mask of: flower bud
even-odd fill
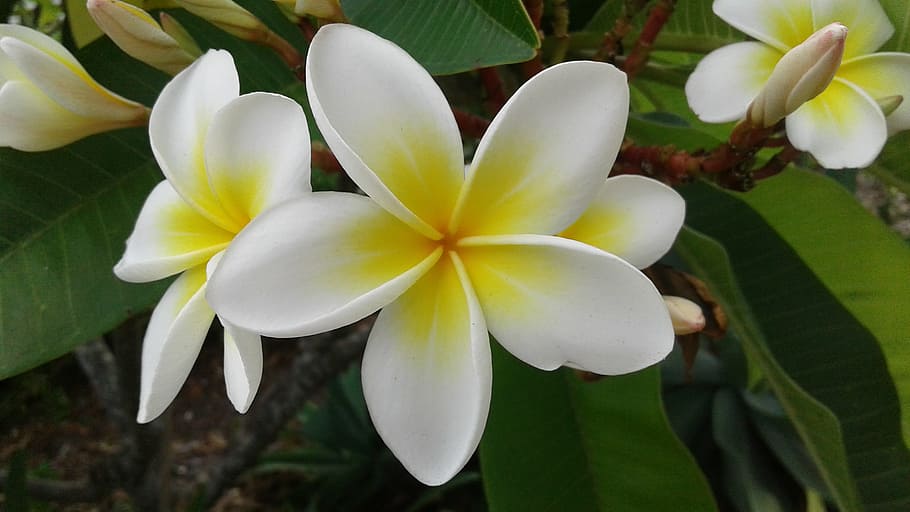
[[[296,0],[296,4],[294,8],[294,12],[299,15],[309,15],[324,19],[335,21],[342,21],[344,18],[339,1],[337,0]]]
[[[670,315],[674,332],[677,335],[682,335],[695,333],[704,329],[706,322],[705,318],[701,309],[697,304],[685,298],[674,296],[663,296],[666,305]]]
[[[250,12],[231,0],[175,0],[178,5],[195,15],[208,21],[224,31],[241,39],[270,47],[277,52],[286,63],[292,68],[302,67],[303,59],[299,52],[287,41],[272,31],[258,18]]]
[[[847,27],[839,23],[832,23],[816,32],[802,43],[789,51],[782,57],[773,70],[764,87],[750,105],[746,115],[747,120],[755,126],[770,127],[825,90],[832,80],[840,66],[844,51]]]
[[[99,27],[115,44],[132,57],[169,74],[175,75],[194,61],[199,54],[193,55],[187,52],[176,39],[165,32],[162,28],[146,11],[120,0],[87,0],[88,11]]]
[[[11,147],[24,151],[41,151],[57,148],[92,134],[119,128],[144,125],[148,122],[149,109],[138,103],[126,99],[108,90],[93,80],[72,54],[56,41],[42,33],[22,26],[1,24],[0,29],[0,92],[0,147]]]
[[[893,95],[875,99],[881,109],[885,117],[890,115],[900,107],[904,100],[903,95]]]

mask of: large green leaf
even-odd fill
[[[0,378],[8,377],[69,351],[78,344],[111,329],[128,316],[155,303],[166,283],[136,285],[119,282],[110,270],[118,259],[148,191],[162,178],[150,151],[145,130],[137,128],[94,136],[58,150],[39,153],[25,153],[7,149],[0,150]],[[297,91],[294,74],[270,51],[238,41],[202,21],[182,13],[177,13],[204,47],[229,48],[235,56],[245,90]],[[151,105],[168,77],[124,55],[106,39],[100,39],[76,55],[100,82],[127,96]],[[284,33],[292,39],[296,32],[274,5],[259,2],[249,7],[276,26],[285,25]],[[300,35],[292,43],[303,46]]]
[[[843,510],[898,511],[910,507],[910,459],[901,432],[901,405],[889,368],[879,340],[813,272],[787,242],[767,222],[740,197],[701,184],[686,189],[690,224],[724,244],[690,232],[683,233],[676,248],[697,275],[705,279],[730,316],[732,325],[753,361],[757,363],[774,389],[819,466],[833,495]],[[851,290],[865,294],[875,290],[859,284],[865,277],[862,267],[851,268],[863,252],[843,245],[851,243],[849,230],[841,234],[837,226],[858,213],[845,206],[840,197],[822,183],[811,183],[826,192],[815,196],[809,186],[794,187],[791,182],[787,195],[776,197],[777,202],[798,205],[800,210],[790,212],[794,219],[817,229],[827,223],[834,239],[824,239],[831,251],[826,257],[840,260],[841,278],[859,285]],[[865,300],[875,302],[877,314],[886,316],[895,312],[888,292],[883,295],[866,295]],[[870,236],[882,233],[871,228]],[[864,249],[876,251],[878,244]]]
[[[801,171],[790,171],[764,183],[743,197],[796,253],[847,311],[877,340],[897,389],[900,404],[906,404],[902,411],[902,429],[905,442],[910,445],[910,322],[905,312],[910,312],[910,247],[879,220],[870,215],[847,191],[831,180],[817,174]],[[907,169],[906,161],[900,167]]]
[[[672,432],[662,408],[659,370],[653,368],[629,375],[605,378],[596,382],[586,382],[569,369],[545,372],[526,366],[499,347],[494,346],[494,388],[490,415],[480,448],[480,454],[487,499],[492,511],[532,510],[537,511],[585,510],[682,510],[693,512],[716,510],[709,488],[693,459]]]
[[[537,33],[519,0],[341,0],[344,13],[353,23],[368,29],[400,45],[433,74],[449,74],[488,66],[525,61],[533,57],[539,44]]]

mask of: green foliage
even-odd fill
[[[691,225],[718,241],[687,231],[677,245],[677,250],[698,275],[709,282],[716,297],[731,317],[731,322],[753,364],[757,365],[768,380],[816,460],[836,500],[844,510],[903,510],[910,501],[910,492],[904,483],[910,475],[910,458],[901,436],[900,402],[882,348],[881,341],[844,305],[845,298],[831,293],[775,228],[741,199],[703,185],[687,189]],[[838,212],[856,206],[848,196],[844,199],[838,186],[816,183],[822,197],[809,195],[806,188],[786,188],[788,197],[776,197],[776,201],[801,206],[799,220],[811,228],[826,222],[832,226],[825,250],[842,265],[840,278],[852,282],[856,291],[859,280],[867,279],[860,268],[850,269],[854,254],[837,248],[838,242],[849,245],[852,241],[830,219],[839,217]],[[889,296],[866,296],[879,316],[887,315],[892,305]],[[893,236],[880,227],[869,236]]]
[[[395,42],[407,51],[433,74],[450,74],[482,67],[524,61],[532,58],[539,43],[537,34],[519,0],[452,0],[441,2],[430,0],[342,0],[342,6],[345,14],[352,22]]]
[[[662,410],[659,371],[655,368],[624,376],[604,378],[595,382],[586,382],[570,369],[545,373],[524,364],[497,346],[494,351],[494,389],[490,415],[480,449],[487,498],[492,511],[530,510],[684,510],[693,512],[717,510],[709,489],[689,454],[674,435]],[[658,481],[661,492],[654,492]]]

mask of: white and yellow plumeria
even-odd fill
[[[200,53],[189,53],[176,39],[171,36],[144,10],[121,0],[87,0],[86,4],[88,11],[98,26],[119,48],[132,57],[169,74],[175,75],[192,63]]]
[[[111,92],[93,80],[70,52],[53,39],[35,30],[17,25],[0,24],[0,147],[10,147],[24,151],[43,151],[60,147],[90,135],[119,128],[143,125],[148,122],[148,108]]]
[[[736,43],[711,52],[700,63],[686,85],[689,104],[701,119],[708,122],[728,122],[742,118],[771,75],[776,65],[786,53],[831,23],[841,23],[849,32],[843,52],[843,60],[828,88],[786,117],[786,133],[795,148],[809,152],[824,166],[830,168],[861,167],[870,164],[880,152],[889,134],[910,128],[910,101],[904,101],[894,109],[895,98],[907,99],[910,94],[910,54],[895,52],[874,53],[894,34],[894,28],[877,0],[714,0],[714,14],[758,41]],[[880,102],[890,106],[884,113]]]
[[[514,95],[491,125],[467,171],[458,129],[446,100],[429,75],[402,48],[351,25],[326,25],[315,35],[307,60],[307,91],[319,128],[345,170],[369,196],[325,191],[280,205],[254,220],[231,245],[209,283],[207,298],[221,317],[241,327],[279,337],[309,335],[348,325],[382,308],[370,335],[362,365],[364,395],[378,433],[411,473],[426,484],[442,484],[467,462],[479,442],[488,412],[491,389],[489,330],[506,349],[530,365],[549,370],[568,365],[602,374],[620,374],[638,370],[662,360],[672,347],[673,331],[667,308],[653,284],[635,267],[651,264],[670,248],[684,217],[684,203],[677,193],[659,183],[641,177],[606,178],[622,140],[629,108],[626,76],[607,63],[568,62],[539,73]]]
[[[149,127],[150,144],[166,179],[155,187],[144,204],[124,254],[114,270],[117,276],[129,282],[147,282],[179,274],[154,310],[143,343],[139,422],[149,422],[166,409],[182,386],[193,365],[215,314],[205,300],[207,275],[214,270],[222,252],[248,222],[273,204],[309,193],[309,139],[306,118],[300,106],[288,97],[267,93],[253,93],[239,96],[239,80],[231,55],[224,51],[210,51],[173,79],[161,93],[152,111]],[[245,413],[256,393],[263,369],[260,336],[224,322],[224,372],[228,396],[237,410]]]

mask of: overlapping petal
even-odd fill
[[[896,110],[886,117],[890,134],[910,128],[910,54],[893,52],[886,52],[860,57],[843,64],[838,74],[839,78],[854,84],[870,95],[873,99],[878,101],[894,96],[901,96],[903,100]]]
[[[323,192],[280,204],[253,220],[229,247],[211,278],[208,298],[213,307],[230,322],[241,328],[271,336],[288,337],[307,335],[334,329],[361,319],[389,303],[410,287],[439,259],[442,249],[388,213],[368,198],[354,194]]]
[[[215,225],[192,208],[179,196],[168,181],[162,181],[152,191],[144,204],[132,233],[127,241],[127,246],[123,256],[113,270],[120,279],[132,282],[146,282],[160,279],[204,263],[230,243],[234,234]]]
[[[102,87],[90,77],[87,73],[72,57],[64,58],[54,54],[50,54],[22,40],[11,37],[1,37],[0,48],[17,66],[20,72],[54,101],[73,113],[88,118],[126,123],[130,123],[145,115],[146,107],[113,93]]]
[[[530,235],[514,235],[470,238],[461,241],[458,249],[480,302],[491,334],[511,353],[530,364],[549,371],[565,364],[604,375],[622,374],[642,369],[663,359],[672,347],[674,336],[668,312],[658,291],[642,273],[618,257],[579,242],[557,237]]]
[[[237,328],[221,320],[224,330],[224,351],[223,364],[225,381],[228,398],[239,413],[246,413],[256,395],[261,381],[263,365],[262,345],[260,335]]]
[[[894,33],[894,28],[878,0],[811,0],[814,27],[815,31],[835,21],[847,26],[850,32],[846,42],[844,57],[845,62],[855,57],[872,53],[881,47]]]
[[[748,35],[783,52],[797,45],[816,30],[813,24],[812,7],[812,0],[773,0],[753,1],[731,0],[715,0],[713,4],[713,12],[729,24]],[[818,28],[827,24],[823,23]]]
[[[305,114],[299,104],[287,97],[268,93],[253,93],[238,97],[216,112],[205,140],[205,165],[211,187],[221,206],[238,224],[244,225],[267,208],[284,200],[310,191],[309,177],[310,151],[307,143],[309,136]]]
[[[137,419],[138,423],[146,423],[156,418],[169,406],[187,378],[200,350],[214,315],[204,298],[206,273],[204,266],[200,265],[185,272],[170,286],[154,310],[144,337],[142,351],[139,409]]]
[[[323,26],[314,39],[307,58],[307,90],[316,121],[329,146],[352,179],[377,202],[391,213],[427,236],[441,238],[463,180],[464,166],[460,136],[448,103],[428,73],[398,46],[367,31],[350,25]]]
[[[608,65],[591,62],[569,62],[548,68],[524,84],[506,104],[491,124],[478,148],[449,229],[460,236],[517,233],[555,234],[570,224],[579,216],[607,176],[621,144],[628,114],[629,98],[625,74]]]
[[[364,356],[362,370],[364,392],[369,411],[378,432],[395,455],[414,476],[428,485],[438,485],[447,481],[459,471],[472,455],[480,439],[488,412],[491,389],[491,369],[489,340],[483,316],[463,266],[454,253],[449,253],[401,297],[383,309],[371,333]]]
[[[149,124],[150,144],[163,173],[181,196],[214,223],[227,230],[237,233],[243,226],[230,218],[219,204],[211,189],[204,162],[204,143],[209,126],[216,111],[239,95],[239,79],[231,56],[227,51],[212,50],[179,74],[164,87],[153,109]]]
[[[50,100],[45,94],[29,83],[18,81],[9,81],[0,85],[0,147],[8,146],[23,151],[44,151],[60,147],[89,135],[117,127],[118,125],[76,115]]]
[[[671,188],[655,180],[639,176],[624,175],[611,178],[605,182],[597,196],[582,216],[560,235],[601,249],[619,257],[638,268],[644,268],[654,263],[670,250],[683,223],[685,215],[685,200]]]
[[[749,105],[762,89],[783,54],[770,46],[757,42],[742,42],[725,46],[710,53],[701,60],[687,81],[685,88],[686,95],[689,105],[701,120],[712,123],[729,122],[739,120],[745,115]]]
[[[822,166],[831,169],[864,167],[872,163],[883,147],[887,138],[887,124],[881,109],[870,96],[854,85],[836,78],[822,94],[805,104],[786,119],[787,136],[795,148],[810,152]]]

